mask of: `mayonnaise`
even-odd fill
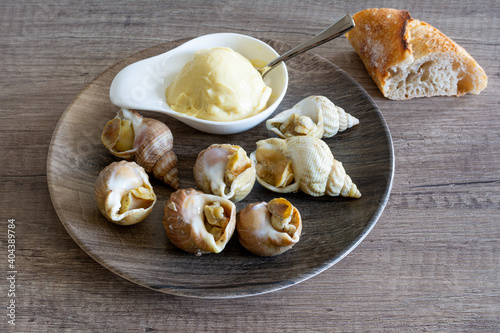
[[[266,108],[272,89],[265,84],[260,74],[252,65],[250,61],[238,53],[224,46],[197,51],[191,61],[186,64],[166,90],[167,102],[173,110],[191,116],[202,119],[218,121],[229,121],[243,119],[257,114]]]

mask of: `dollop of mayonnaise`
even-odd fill
[[[197,51],[191,61],[187,63],[174,79],[170,86],[166,90],[167,102],[174,111],[202,119],[218,121],[229,121],[247,118],[263,111],[266,107],[272,91],[264,82],[260,74],[253,66],[251,62],[240,54],[227,47],[216,47]]]

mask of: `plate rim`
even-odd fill
[[[182,288],[169,289],[151,286],[124,273],[114,267],[95,254],[76,234],[69,224],[63,221],[62,210],[55,197],[55,187],[54,176],[51,164],[54,160],[55,140],[71,108],[87,90],[91,88],[103,76],[108,72],[126,66],[130,58],[140,56],[152,50],[170,44],[183,43],[193,38],[183,38],[178,40],[167,41],[138,51],[120,60],[108,67],[98,75],[82,89],[68,105],[60,117],[51,137],[48,152],[46,165],[47,183],[52,204],[60,221],[70,236],[86,254],[98,263],[115,274],[133,283],[149,289],[175,296],[209,299],[220,299],[239,298],[260,295],[280,290],[297,284],[307,280],[321,273],[339,262],[355,249],[367,236],[374,227],[382,214],[389,200],[395,173],[395,158],[393,140],[386,121],[381,111],[371,96],[359,83],[342,69],[321,55],[308,51],[311,54],[332,66],[360,90],[364,93],[381,122],[382,127],[388,143],[389,164],[388,175],[381,201],[373,214],[360,233],[346,246],[330,260],[317,265],[314,269],[310,269],[297,275],[293,281],[288,280],[266,283],[267,287],[260,291],[248,293],[229,291],[222,295],[207,295],[190,292],[184,292]],[[272,42],[278,42],[288,47],[288,44],[268,38],[256,38],[267,43]]]

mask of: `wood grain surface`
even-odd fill
[[[373,1],[353,2],[331,1],[269,1],[256,3],[245,1],[133,1],[108,2],[92,1],[6,1],[0,3],[1,94],[0,115],[1,119],[2,167],[0,172],[2,213],[0,242],[3,274],[7,276],[7,220],[16,219],[16,298],[8,297],[8,280],[0,284],[0,302],[5,311],[0,322],[0,330],[16,332],[101,331],[185,332],[204,331],[295,332],[300,331],[321,332],[500,332],[500,218],[500,138],[499,95],[500,5],[497,1]],[[396,159],[396,169],[391,197],[378,223],[363,242],[343,260],[324,272],[295,286],[263,295],[227,300],[206,300],[166,295],[140,286],[116,275],[95,261],[71,238],[58,217],[49,196],[46,168],[50,139],[63,112],[81,91],[107,68],[139,51],[164,43],[214,32],[236,32],[296,45],[318,32],[345,13],[380,6],[407,9],[414,17],[432,24],[465,48],[485,70],[489,78],[488,86],[479,96],[441,97],[397,102],[384,99],[344,36],[317,48],[313,52],[335,64],[361,84],[380,108],[392,134]],[[8,324],[7,307],[11,298],[16,300],[16,326]]]

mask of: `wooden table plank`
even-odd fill
[[[108,2],[92,1],[7,1],[0,2],[1,100],[0,104],[2,155],[0,174],[3,234],[0,238],[3,274],[7,274],[7,219],[16,219],[16,327],[9,326],[6,314],[0,322],[0,329],[20,332],[59,331],[171,331],[182,332],[205,331],[371,331],[500,332],[500,224],[500,123],[499,110],[500,44],[500,3],[496,1],[383,1],[384,6],[409,10],[414,17],[434,25],[464,47],[485,70],[489,77],[488,88],[478,96],[390,101],[383,98],[345,38],[340,38],[313,51],[338,65],[361,84],[374,99],[382,111],[393,136],[396,159],[396,171],[391,199],[379,222],[365,240],[343,260],[318,276],[292,287],[266,295],[230,300],[204,300],[171,296],[149,290],[122,279],[92,260],[70,237],[60,222],[52,206],[46,182],[46,160],[50,139],[61,114],[83,88],[108,67],[138,51],[164,42],[216,32],[235,32],[297,44],[310,37],[344,13],[380,6],[380,2],[302,1],[269,1],[256,3],[244,1],[133,1]],[[0,302],[4,309],[8,305],[7,284],[3,281]]]

